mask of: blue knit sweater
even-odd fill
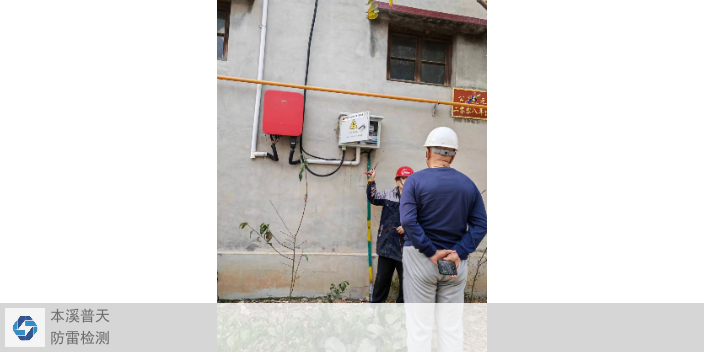
[[[435,254],[436,250],[443,249],[451,249],[457,251],[458,256],[463,260],[467,259],[469,253],[473,252],[485,236],[487,231],[487,219],[485,207],[480,193],[473,181],[468,177],[460,172],[451,168],[428,168],[410,175],[405,183],[400,203],[401,223],[407,236],[403,246],[413,246],[429,257]]]

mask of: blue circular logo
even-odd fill
[[[38,329],[36,324],[30,316],[20,316],[18,320],[14,323],[13,328],[14,332],[20,340],[29,340],[37,333]],[[20,330],[22,329],[24,323],[24,330]]]

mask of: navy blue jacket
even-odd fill
[[[402,250],[403,236],[398,233],[396,228],[401,226],[399,207],[400,196],[398,188],[388,189],[381,192],[377,192],[375,182],[368,182],[366,193],[370,203],[377,206],[383,206],[377,240],[377,255],[390,258],[398,261],[402,261]]]
[[[400,206],[401,220],[407,239],[403,245],[411,245],[429,257],[435,254],[436,250],[443,249],[451,249],[457,251],[458,256],[463,260],[467,259],[469,253],[473,252],[485,236],[487,231],[487,219],[484,204],[480,193],[473,181],[460,172],[451,168],[428,168],[413,174],[406,180]]]

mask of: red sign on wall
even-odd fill
[[[480,105],[480,107],[475,107],[469,106],[465,107],[461,106],[452,106],[452,117],[457,118],[466,118],[487,120],[487,91],[459,88],[453,88],[453,97],[452,101],[462,103],[476,105]]]

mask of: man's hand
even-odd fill
[[[403,228],[401,227],[403,226],[400,226],[396,228],[396,229],[398,233],[403,235],[405,232]]]
[[[374,182],[375,180],[375,176],[376,174],[375,169],[372,169],[369,174],[370,174],[370,178],[369,180],[370,182]]]
[[[437,250],[435,254],[431,257],[429,258],[437,268],[437,262],[438,260],[444,258],[451,253],[455,252],[454,251],[445,249],[441,250]]]
[[[446,257],[442,258],[443,260],[450,261],[454,262],[458,272],[459,272],[460,264],[461,260],[457,254],[457,253],[453,251],[453,252],[447,255]],[[455,275],[450,275],[451,278],[455,279],[458,277]]]

